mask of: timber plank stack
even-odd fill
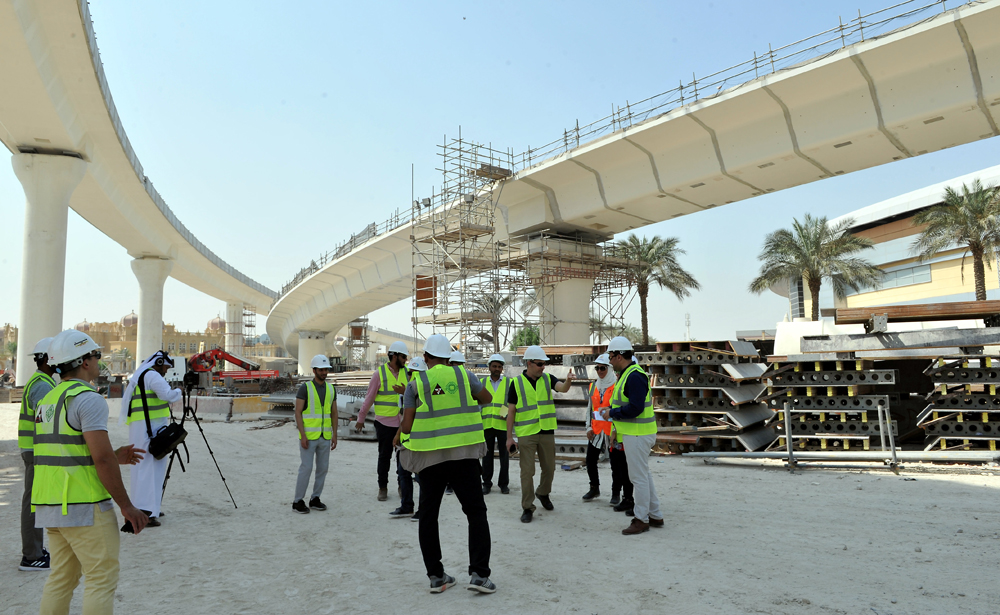
[[[918,417],[917,423],[925,432],[924,450],[997,450],[997,442],[1000,438],[1000,399],[997,395],[997,386],[1000,382],[1000,358],[980,355],[964,355],[956,357],[942,357],[934,361],[925,372],[931,379],[935,388],[927,397],[928,405]]]
[[[767,376],[767,394],[764,398],[769,408],[777,413],[771,423],[776,429],[778,437],[767,450],[786,450],[785,439],[790,432],[794,449],[809,451],[836,450],[874,450],[880,445],[881,437],[877,409],[881,404],[888,416],[892,396],[887,393],[897,383],[898,371],[893,369],[875,369],[873,360],[836,360],[781,363],[772,363],[772,370]],[[786,403],[790,405],[791,427],[786,425],[783,411]],[[898,436],[896,425],[892,420],[893,434]]]
[[[657,342],[655,351],[640,351],[635,354],[638,363],[649,373],[653,404],[658,426],[657,451],[676,453],[698,451],[751,451],[763,449],[776,438],[775,431],[764,423],[775,414],[759,398],[766,389],[760,379],[768,369],[753,344],[737,341],[686,342]]]

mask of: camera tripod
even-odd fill
[[[206,445],[208,451],[215,465],[235,509],[239,509],[223,474],[200,423],[195,410],[190,404],[191,391],[202,387],[196,387],[197,375],[192,371],[188,371],[183,380],[182,395],[183,414],[180,423],[182,428],[189,415],[197,427]],[[187,472],[181,457],[180,447],[176,447],[171,453],[163,485],[161,496],[165,495],[166,486],[170,478],[172,467],[175,457],[183,472]],[[188,463],[190,463],[190,456],[185,442],[180,443],[184,448]]]

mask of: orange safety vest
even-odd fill
[[[592,411],[610,407],[613,393],[614,387],[610,387],[605,390],[603,397],[597,389],[596,384],[591,383],[591,393]],[[613,421],[598,420],[591,417],[592,430],[595,434],[600,433],[604,433],[610,436],[613,425]]]

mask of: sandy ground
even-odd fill
[[[899,477],[883,472],[811,471],[790,475],[776,465],[714,465],[676,457],[650,459],[668,525],[633,538],[619,535],[629,519],[607,506],[610,470],[603,466],[601,503],[581,503],[588,482],[585,470],[557,471],[553,492],[554,512],[539,511],[533,524],[521,524],[516,474],[510,495],[487,495],[493,540],[492,577],[500,589],[491,596],[466,591],[467,544],[464,517],[453,495],[442,506],[442,540],[446,568],[461,584],[443,595],[429,595],[417,539],[417,523],[387,517],[398,502],[376,502],[375,443],[344,441],[334,453],[324,495],[330,511],[299,516],[289,509],[298,460],[293,426],[250,431],[260,423],[202,423],[239,506],[235,511],[198,432],[189,435],[191,462],[186,473],[175,472],[168,486],[163,526],[122,538],[118,611],[157,613],[385,613],[409,611],[451,613],[701,613],[862,614],[1000,613],[1000,513],[998,507],[999,470],[987,468],[955,475],[914,471]],[[24,476],[16,447],[16,405],[0,405],[0,552],[0,614],[36,613],[46,573],[19,572],[18,514]],[[126,430],[115,425],[116,407],[112,415],[112,443],[126,443]],[[77,590],[72,612],[79,612],[82,589]]]

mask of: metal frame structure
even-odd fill
[[[348,325],[348,336],[344,343],[346,361],[348,366],[363,370],[372,368],[367,359],[367,355],[370,344],[368,332],[369,328],[368,317],[361,317],[351,321]]]
[[[445,138],[439,152],[443,183],[440,191],[428,198],[413,202],[411,225],[414,338],[423,339],[427,331],[443,334],[470,356],[493,353],[494,338],[500,326],[508,325],[511,298],[502,294],[500,276],[497,270],[498,248],[496,241],[496,209],[502,189],[502,181],[512,176],[513,153],[463,139],[460,132],[458,139]]]

